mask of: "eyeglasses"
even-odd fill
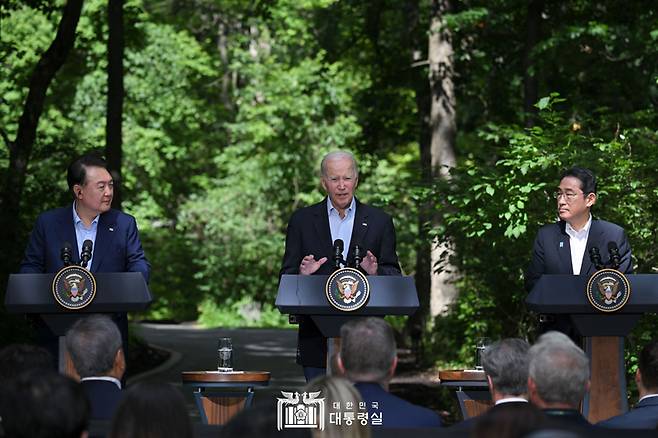
[[[565,192],[557,191],[553,193],[554,198],[558,200],[559,200],[561,196],[565,198],[567,202],[569,202],[573,200],[578,196],[581,194],[584,194],[584,192]]]

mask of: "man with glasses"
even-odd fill
[[[619,251],[620,262],[618,270],[624,273],[632,273],[631,249],[623,228],[607,221],[593,219],[590,210],[597,200],[596,178],[590,170],[578,167],[573,167],[562,174],[559,185],[555,193],[559,221],[542,227],[538,232],[534,244],[531,264],[525,274],[525,286],[529,292],[543,274],[557,274],[590,275],[597,271],[590,258],[590,250],[595,247],[599,250],[604,263],[608,258],[608,244],[614,241]],[[540,322],[540,331],[557,330],[574,336],[573,329],[567,317],[559,318],[553,315],[545,315],[544,321]]]

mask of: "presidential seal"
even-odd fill
[[[356,310],[362,307],[368,300],[370,287],[366,276],[358,270],[353,268],[343,268],[336,271],[328,278],[325,289],[327,300],[336,309],[347,312]]]
[[[631,293],[630,283],[624,274],[617,270],[613,269],[603,269],[594,273],[590,278],[587,285],[586,293],[589,301],[593,307],[603,312],[614,312],[619,310],[625,305],[629,298]]]
[[[86,269],[79,266],[67,266],[60,270],[53,279],[52,288],[53,295],[56,301],[63,307],[70,310],[79,310],[89,305],[94,299],[96,292],[96,283],[93,274]]]

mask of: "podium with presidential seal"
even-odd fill
[[[658,311],[658,276],[647,274],[625,275],[615,269],[606,268],[598,270],[591,277],[571,275],[544,275],[539,279],[526,299],[526,305],[530,310],[545,314],[564,314],[569,316],[574,326],[584,338],[585,351],[590,360],[591,388],[583,403],[582,410],[584,416],[594,423],[628,411],[626,388],[626,374],[624,358],[624,337],[628,335],[644,313]]]
[[[5,297],[5,306],[8,312],[38,315],[53,333],[59,337],[59,370],[73,376],[72,364],[67,364],[63,338],[67,330],[77,319],[92,313],[115,313],[145,310],[153,300],[143,275],[138,272],[98,273],[93,274],[84,267],[73,265],[65,267],[56,273],[22,274],[10,274]]]
[[[281,313],[292,315],[304,315],[311,318],[325,337],[329,339],[328,346],[330,350],[327,356],[327,369],[331,370],[332,349],[338,348],[338,342],[341,326],[352,318],[371,316],[402,315],[412,315],[419,306],[417,293],[413,278],[409,276],[365,276],[360,270],[352,268],[341,268],[329,275],[282,275],[275,304]]]

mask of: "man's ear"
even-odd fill
[[[591,207],[596,203],[597,199],[597,195],[595,193],[591,193],[587,195],[586,201],[586,205],[587,207]]]
[[[494,391],[494,385],[491,376],[487,375],[486,376],[487,382],[488,384],[489,390],[492,394]]]
[[[80,198],[82,189],[81,185],[77,184],[76,183],[73,187],[73,191],[76,199]]]
[[[398,358],[396,354],[392,362],[391,366],[389,370],[389,377],[391,378],[395,375],[395,371],[397,367],[398,362]]]
[[[342,375],[345,375],[346,373],[344,365],[342,361],[342,357],[341,357],[340,353],[337,353],[336,362],[337,367],[339,371]]]
[[[328,192],[328,191],[325,180],[323,176],[321,176],[320,180],[322,188],[326,191],[324,192]]]

